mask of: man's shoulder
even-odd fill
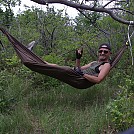
[[[104,65],[103,63],[104,67],[106,67],[110,68],[111,66],[112,65],[108,62],[107,61]]]

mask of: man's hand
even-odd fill
[[[80,59],[82,56],[83,52],[83,48],[81,49],[77,49],[76,52],[76,59]]]
[[[83,76],[84,74],[79,67],[75,67],[74,69],[79,75]]]

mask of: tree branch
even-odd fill
[[[133,22],[131,21],[132,22],[123,19],[118,16],[117,17],[113,10],[109,9],[111,8],[97,7],[92,7],[89,5],[81,4],[66,0],[32,0],[30,1],[36,2],[36,3],[45,5],[48,4],[52,4],[56,3],[63,4],[70,7],[78,9],[88,10],[97,12],[101,12],[109,14],[113,19],[119,22],[124,24],[128,25],[132,24],[130,25],[134,25],[134,20]]]
[[[111,10],[121,10],[132,15],[134,15],[134,13],[129,11],[130,10],[126,10],[122,8],[108,8]]]
[[[116,0],[111,0],[110,2],[106,3],[103,7],[103,8],[107,6],[114,1]]]

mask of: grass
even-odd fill
[[[64,107],[58,106],[60,107],[56,107],[50,110],[45,111],[40,117],[45,133],[51,133],[56,134],[58,133],[63,134],[67,133],[68,134],[84,134],[82,133],[89,134],[96,134],[101,132],[105,121],[105,111],[103,108],[99,108],[94,106],[90,107],[86,106],[85,109],[80,110],[82,109],[75,108],[68,106]]]
[[[29,81],[13,76],[9,77],[6,90],[5,89],[2,96],[9,96],[6,98],[15,98],[13,102],[9,101],[9,105],[7,105],[7,110],[6,110],[0,114],[0,134],[59,134],[114,134],[113,129],[115,128],[109,128],[111,123],[111,119],[107,116],[106,111],[106,107],[113,94],[114,89],[112,87],[108,88],[106,81],[101,84],[95,86],[91,88],[84,90],[75,89],[63,83],[57,84],[60,85],[55,87],[53,86],[50,88],[44,86],[44,88],[39,86],[31,86],[34,84]],[[7,80],[4,78],[5,82]],[[53,79],[50,80],[53,82]],[[3,87],[0,88],[3,90]],[[10,75],[6,74],[8,76]],[[55,85],[55,79],[54,82]]]
[[[48,92],[44,93],[44,91],[36,92],[37,91],[31,93],[31,97],[29,97],[28,104],[33,110],[33,115],[39,119],[43,130],[45,134],[72,134],[70,133],[77,134],[84,134],[82,133],[89,134],[98,134],[103,133],[104,127],[107,127],[108,123],[107,116],[106,118],[105,100],[108,100],[108,98],[101,98],[100,92],[105,94],[106,92],[102,91],[105,89],[98,89],[98,86],[90,89],[84,90],[80,90],[72,88],[69,86],[65,85],[61,87],[56,89],[53,89]],[[108,90],[107,93],[109,94]],[[102,88],[101,85],[100,88]]]
[[[22,133],[22,134],[26,133],[30,133],[31,129],[32,131],[32,126],[30,121],[29,118],[28,113],[24,112],[26,111],[21,107],[17,107],[10,115],[4,115],[6,114],[2,115],[1,113],[0,118],[0,133],[3,134],[17,134]]]

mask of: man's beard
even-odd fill
[[[105,61],[106,59],[106,57],[100,57],[99,60],[101,61]],[[102,54],[102,56],[103,56],[103,55]]]

